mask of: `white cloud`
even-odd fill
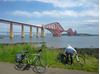
[[[73,3],[72,0],[34,0],[37,1],[45,3],[49,3],[56,7],[61,7],[62,8],[75,6],[77,5],[77,2],[74,1]]]
[[[82,16],[85,17],[83,16],[97,17],[99,16],[99,10],[98,12],[99,9],[98,0],[19,0],[22,1],[27,1],[28,2],[37,1],[45,3],[49,3],[55,6],[55,7],[59,7],[63,9],[64,8],[65,8],[69,7],[70,9],[71,10],[65,9],[63,11],[59,10],[55,10],[41,11],[42,12],[35,11],[31,12],[27,11],[15,10],[17,11],[12,12],[13,15],[18,16],[33,17],[37,17],[35,16],[40,17],[44,16],[55,17],[65,17],[69,16],[74,17],[78,17]],[[79,8],[85,7],[84,8],[86,9],[84,10],[80,10],[82,11],[78,12],[77,13],[78,9],[77,10],[73,10],[72,6],[73,7],[77,7],[78,6],[83,6]],[[20,1],[18,0],[3,0],[6,1]]]
[[[41,12],[33,12],[23,11],[17,10],[13,12],[10,14],[17,16],[27,17],[30,18],[34,16],[42,17],[41,16],[43,15],[39,13]]]
[[[87,16],[90,17],[88,16],[93,17],[98,17],[99,15],[99,11],[94,9],[95,10],[91,9],[89,10],[85,10],[80,12],[79,15],[80,16]]]
[[[35,1],[45,3],[51,4],[55,7],[64,8],[68,8],[77,7],[81,6],[89,8],[93,8],[97,7],[95,8],[99,7],[99,0],[2,0],[5,1],[15,1],[13,2],[17,1],[21,1],[26,2],[24,1],[29,2],[34,2]]]
[[[99,0],[36,0],[34,1],[39,1],[39,2],[52,4],[53,6],[62,8],[75,7],[81,6],[88,7],[95,7],[97,5],[98,8],[98,4]]]
[[[84,22],[93,22],[91,23],[99,22],[99,18],[97,21],[97,19],[93,19],[91,20],[87,20]]]
[[[18,1],[16,2],[21,1],[25,2],[23,1],[32,2],[35,0],[3,0],[1,1],[8,2],[15,2]]]
[[[34,17],[56,17],[56,18],[60,17],[61,18],[70,16],[68,17],[98,17],[99,15],[98,11],[94,10],[90,10],[78,12],[73,10],[63,10],[65,11],[57,10],[52,10],[44,11],[38,12],[40,11],[35,11],[31,12],[25,11],[15,10],[17,11],[13,11],[11,14],[15,16],[19,16],[31,18]]]

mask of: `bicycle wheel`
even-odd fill
[[[40,59],[37,59],[34,64],[33,71],[37,73],[44,73],[46,70],[46,66],[42,63]]]
[[[16,63],[14,67],[17,71],[18,70],[23,71],[26,65],[22,63]]]
[[[58,54],[56,60],[58,62],[64,64],[66,63],[66,56],[63,54]]]
[[[79,61],[77,61],[81,66],[82,67],[83,67],[85,63],[85,59],[84,55],[79,55],[78,58],[79,56]]]

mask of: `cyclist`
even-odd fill
[[[66,49],[65,47],[65,52],[64,53],[66,56],[66,63],[67,65],[70,61],[70,64],[73,64],[73,57],[74,53],[76,56],[76,60],[79,61],[77,51],[74,49],[76,48],[74,48],[70,45],[68,44]]]

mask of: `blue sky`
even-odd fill
[[[0,19],[6,19],[16,21],[27,23],[36,24],[34,25],[42,24],[46,24],[54,22],[59,22],[62,26],[64,29],[73,28],[71,29],[76,30],[80,33],[87,33],[98,34],[99,28],[98,29],[99,25],[99,0],[0,0]],[[7,31],[5,30],[7,27],[3,25],[0,29],[2,31]],[[18,29],[17,27],[13,28],[17,31],[18,31]]]

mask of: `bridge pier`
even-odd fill
[[[44,37],[44,27],[42,25],[41,32],[41,37]]]
[[[21,25],[21,37],[24,38],[25,37],[24,30],[24,25]]]
[[[14,37],[13,30],[13,25],[11,21],[10,24],[10,38],[13,38]]]
[[[37,26],[36,31],[36,37],[38,37],[39,33],[39,28]]]
[[[32,38],[32,26],[30,26],[30,38]]]

